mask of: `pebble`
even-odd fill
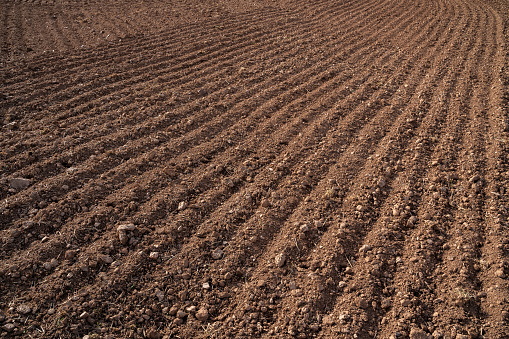
[[[28,314],[32,311],[30,307],[29,306],[25,304],[21,304],[16,308],[17,312],[22,314],[24,315]]]
[[[506,274],[505,274],[503,269],[498,269],[495,273],[496,276],[503,279],[506,278]]]
[[[163,301],[165,296],[164,292],[157,288],[155,290],[155,294],[156,296],[159,300],[161,302]]]
[[[323,325],[328,326],[334,325],[335,322],[332,316],[328,315],[327,315],[323,317],[322,322]]]
[[[362,212],[366,211],[366,207],[362,205],[358,205],[357,204],[356,209],[358,212]]]
[[[64,256],[66,260],[71,260],[75,257],[76,251],[74,250],[68,250],[66,251]]]
[[[8,179],[9,186],[14,189],[24,189],[31,185],[31,180],[24,178],[10,178],[12,179]]]
[[[124,224],[120,225],[117,227],[117,231],[132,231],[136,229],[135,225],[131,223],[127,224]]]
[[[159,252],[152,252],[149,254],[149,258],[153,260],[157,260],[159,257]]]
[[[263,199],[261,203],[261,206],[265,208],[267,208],[271,206],[271,202],[270,204],[269,200],[265,199]]]
[[[218,260],[221,259],[224,253],[222,249],[218,248],[216,248],[212,253],[212,257],[214,260]]]
[[[372,247],[370,245],[366,244],[364,244],[359,250],[359,252],[366,252],[370,250],[371,250]]]
[[[347,312],[342,312],[339,316],[339,318],[340,322],[344,323],[350,320],[351,318],[350,314]]]
[[[187,207],[187,203],[185,201],[181,201],[178,206],[178,210],[180,211],[185,209]]]
[[[113,260],[109,255],[101,255],[99,259],[101,259],[99,260],[106,264],[110,264],[114,261]]]
[[[286,255],[285,253],[281,253],[275,257],[275,264],[279,267],[283,267],[285,265],[286,259]]]
[[[411,216],[407,221],[407,226],[411,226],[415,225],[417,221],[417,217],[415,216]]]
[[[423,331],[423,330],[415,328],[412,328],[409,335],[410,339],[432,339],[432,336]]]
[[[385,309],[390,307],[391,305],[391,303],[390,299],[383,299],[381,303],[381,307]]]
[[[195,316],[199,321],[203,322],[207,320],[209,316],[208,310],[205,308],[201,308],[196,312]]]
[[[174,305],[169,309],[168,313],[169,315],[174,316],[176,315],[179,309],[178,306]]]
[[[50,270],[58,266],[58,261],[54,258],[49,261],[50,262],[45,262],[43,265],[44,268],[48,270]]]
[[[359,298],[358,301],[358,306],[363,309],[369,308],[367,307],[369,306],[367,300],[363,298]]]
[[[15,325],[11,323],[9,323],[2,326],[2,327],[5,331],[10,332],[11,332],[15,329]]]
[[[309,226],[306,224],[304,224],[300,226],[300,230],[303,232],[308,232],[309,230]]]
[[[181,318],[181,319],[185,317],[187,314],[187,313],[181,310],[178,310],[176,314],[177,318]]]
[[[157,330],[152,329],[147,332],[147,338],[152,339],[160,339],[161,335]]]
[[[121,243],[123,245],[127,244],[128,240],[128,239],[127,235],[125,231],[119,231],[118,235],[119,239],[119,240]]]

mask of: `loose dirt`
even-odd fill
[[[0,337],[39,338],[253,338],[509,338],[509,165],[508,66],[507,53],[509,6],[502,0],[388,0],[236,1],[154,0],[144,1],[0,0],[0,303]]]

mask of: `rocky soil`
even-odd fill
[[[0,334],[0,338],[329,338],[454,339],[509,338],[509,104],[508,42],[509,5],[503,0],[323,0],[148,1],[0,0]]]

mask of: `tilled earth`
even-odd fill
[[[307,0],[281,1],[151,0],[146,1],[0,0],[0,337],[39,338],[277,338],[509,338],[509,139],[507,46],[509,10],[504,0]]]

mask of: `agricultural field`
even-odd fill
[[[0,338],[327,338],[454,339],[509,338],[509,75],[508,68],[509,4],[506,0],[153,0],[0,0]]]

